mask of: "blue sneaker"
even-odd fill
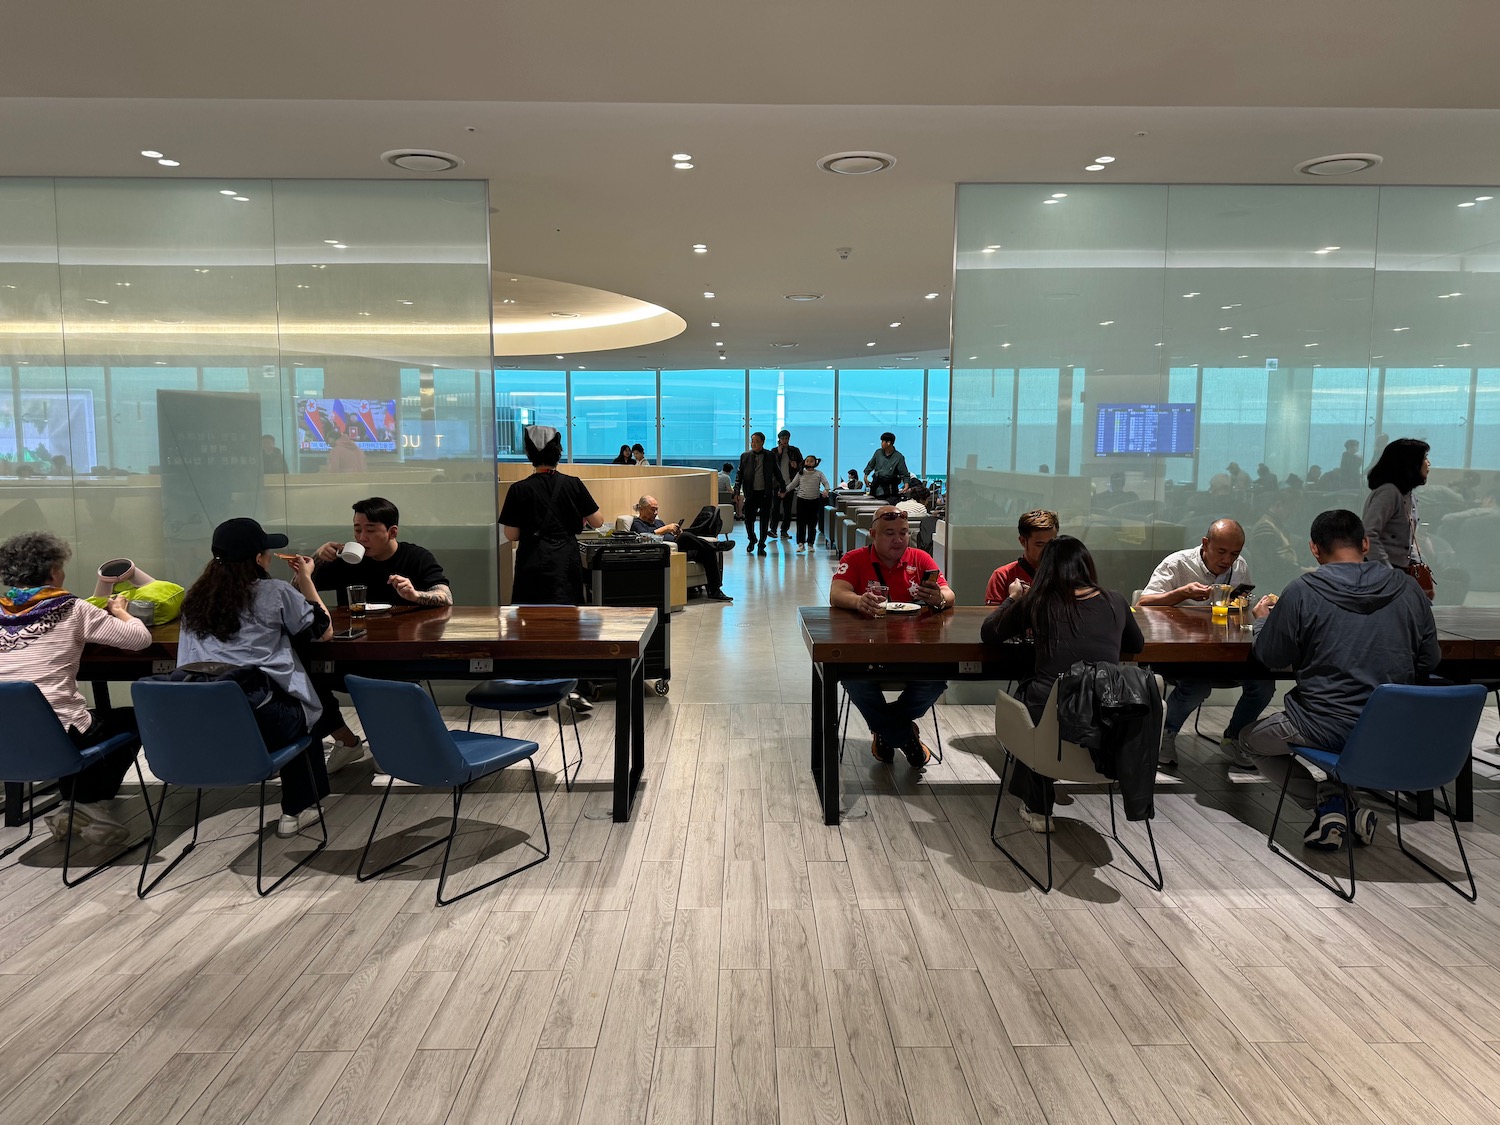
[[[1345,803],[1342,795],[1327,799],[1316,807],[1314,822],[1304,834],[1304,846],[1323,851],[1336,851],[1342,844],[1348,829]]]
[[[1378,815],[1372,810],[1358,807],[1350,819],[1350,825],[1353,832],[1355,843],[1362,846],[1367,846],[1373,843],[1378,825]]]

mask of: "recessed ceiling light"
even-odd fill
[[[674,163],[673,167],[678,170],[690,170],[694,168],[694,166],[691,162],[683,161],[679,161]]]
[[[147,158],[154,159],[158,159],[162,158],[164,154],[162,152],[154,150],[140,150],[140,155]]]
[[[1000,247],[996,246],[984,247],[981,252],[985,254],[991,254],[996,252]]]
[[[1000,346],[1003,348],[1008,348],[1012,346],[1010,342],[1003,342]]]
[[[1309,348],[1319,346],[1318,342],[1313,342],[1311,343],[1307,343],[1303,345],[1305,348]]]
[[[717,328],[721,326],[719,322],[715,321],[711,321],[709,326]]]
[[[689,161],[692,159],[691,154],[685,153],[674,153],[672,156],[672,160],[677,161]]]
[[[1374,355],[1370,358],[1375,359],[1381,359],[1385,357],[1382,355]]]
[[[337,245],[340,241],[337,239],[325,239],[323,243],[330,245]]]
[[[818,300],[822,298],[822,294],[808,293],[795,293],[783,295],[785,300],[796,302],[809,302]]]
[[[1249,334],[1243,334],[1242,337],[1244,339],[1257,338],[1259,334],[1257,333],[1251,333]]]
[[[707,299],[713,299],[716,295],[714,291],[703,291],[703,297]]]
[[[866,347],[875,347],[877,342],[872,341],[867,343]]]
[[[132,283],[128,282],[116,282],[115,285],[119,287],[130,287]]]
[[[553,318],[562,319],[575,319],[579,318],[580,314],[576,312],[557,311],[553,311],[548,314]]]
[[[936,299],[941,295],[936,292],[932,292],[925,295],[924,299],[931,300]]]
[[[885,370],[892,369],[896,369],[897,365],[880,365],[880,369]]]
[[[910,362],[916,360],[916,356],[899,356],[898,359],[904,362]]]
[[[799,346],[799,342],[785,341],[773,342],[771,346],[779,348],[793,348]]]
[[[398,303],[404,306],[413,306],[414,302],[410,300],[398,299]]]
[[[901,326],[902,322],[900,321],[896,321],[894,322],[890,322],[888,326],[891,328],[896,328]]]
[[[1457,204],[1457,206],[1461,208],[1468,208],[1476,206],[1476,203],[1472,201],[1468,201]]]
[[[108,305],[109,301],[105,299],[87,298],[84,300],[101,305]]]
[[[1094,157],[1095,162],[1101,164],[1109,164],[1115,162],[1115,157],[1106,155]]]
[[[333,244],[333,248],[342,250],[348,248],[347,244],[338,243]]]
[[[1222,332],[1227,331],[1232,331],[1233,326],[1223,326],[1218,329]]]
[[[1363,171],[1380,165],[1384,158],[1374,153],[1342,153],[1305,160],[1293,166],[1295,172],[1316,176],[1341,176]]]
[[[501,300],[501,305],[513,305],[517,304],[517,300],[509,298],[505,298]]]
[[[1475,197],[1476,202],[1483,202],[1492,200],[1494,196],[1485,195],[1481,196]]]
[[[976,361],[978,358],[978,356],[972,356],[968,357],[970,361]]]
[[[895,157],[888,154],[871,151],[851,151],[831,154],[819,159],[816,163],[821,170],[838,175],[867,175],[887,170],[897,162]]]
[[[1247,359],[1250,357],[1247,355],[1240,355],[1236,357],[1242,360]]]
[[[695,253],[706,253],[708,249],[707,244],[694,244],[692,248]]]
[[[239,195],[232,197],[233,201],[242,202],[249,202],[248,197]]]
[[[1056,199],[1060,199],[1067,198],[1067,193],[1053,193],[1051,198]]]
[[[561,360],[565,358],[565,356],[560,354],[556,354],[558,355],[555,355],[555,359]]]
[[[1455,347],[1462,348],[1468,348],[1472,346],[1471,343],[1460,343],[1455,345]]]
[[[1411,330],[1409,326],[1405,326],[1403,327],[1396,327],[1391,330],[1394,332],[1403,332]]]
[[[1221,310],[1227,310],[1231,309],[1242,306],[1238,303],[1221,306]]]
[[[1193,291],[1181,295],[1185,298],[1193,298],[1202,294],[1200,291]]]
[[[180,166],[180,162],[174,160],[162,158],[157,160],[158,164],[165,167],[176,167]]]
[[[1085,171],[1095,172],[1104,170],[1105,166],[1097,163],[1085,166]]]
[[[166,365],[167,361],[163,361],[157,360],[159,361],[154,361],[154,364],[164,366]]]
[[[194,268],[195,273],[205,274],[210,271],[206,268]]]
[[[725,345],[723,341],[716,341],[714,347],[724,347]]]
[[[1109,326],[1115,323],[1113,320],[1108,320],[1099,322],[1099,326]]]
[[[237,189],[221,189],[219,194],[227,196],[232,196],[238,194]]]
[[[1047,205],[1054,205],[1058,203],[1058,200],[1049,198],[1050,199],[1043,200],[1043,203]]]

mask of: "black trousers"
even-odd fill
[[[331,791],[325,760],[319,742],[314,742],[308,749],[289,762],[281,771],[282,790],[281,803],[283,812],[294,815],[312,806]],[[269,751],[274,752],[308,733],[305,715],[300,702],[278,690],[271,700],[255,711],[257,725]]]
[[[688,532],[682,532],[676,538],[677,547],[691,560],[699,563],[704,567],[708,590],[716,593],[721,591],[723,566],[722,554],[712,542]]]
[[[778,498],[774,491],[768,489],[760,491],[747,491],[744,509],[744,520],[752,545],[758,539],[762,544],[773,534]],[[761,530],[758,538],[755,532],[755,523],[759,518]]]
[[[783,535],[788,532],[797,514],[797,498],[794,492],[789,491],[785,496],[776,498],[776,502],[779,510],[779,522],[778,529]]]
[[[816,540],[822,513],[825,503],[820,497],[809,500],[796,498],[797,540],[798,544],[812,545]]]
[[[121,747],[103,756],[73,777],[59,779],[59,791],[65,799],[70,797],[81,803],[94,803],[115,797],[141,746],[134,712],[130,707],[90,712],[92,723],[86,731],[80,732],[68,727],[67,735],[79,749],[85,749],[120,734],[130,733],[133,737]]]

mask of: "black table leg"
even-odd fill
[[[629,818],[632,794],[631,775],[631,761],[632,709],[641,706],[640,701],[635,695],[635,678],[633,665],[627,662],[617,668],[614,740],[613,803],[612,815],[615,822],[626,822]]]
[[[1473,794],[1473,762],[1472,757],[1466,760],[1455,782],[1454,813],[1456,819],[1463,821],[1472,821],[1474,817]]]
[[[841,781],[838,756],[839,745],[837,715],[838,701],[837,697],[838,681],[836,672],[826,664],[823,671],[823,682],[819,707],[821,711],[824,736],[822,740],[822,796],[825,825],[837,826],[840,822],[840,795]]]
[[[644,769],[645,759],[644,721],[645,711],[644,705],[645,693],[645,660],[643,658],[636,663],[633,681],[631,719],[631,749],[630,800],[632,804]]]
[[[822,697],[822,667],[814,662],[811,673],[811,728],[810,767],[818,793],[822,794],[822,744],[824,736]]]

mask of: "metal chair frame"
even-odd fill
[[[559,734],[559,744],[563,767],[562,772],[566,792],[572,792],[577,779],[580,773],[584,755],[579,732],[576,710],[571,717],[578,757],[570,776],[566,753],[566,739],[562,714],[563,702],[560,701],[554,708]],[[506,712],[498,708],[486,708],[496,710],[499,734],[503,735],[503,716]],[[466,727],[466,731],[472,731],[472,723],[476,705],[470,704]]]
[[[357,868],[357,881],[364,882],[383,874],[440,845],[444,846],[439,882],[436,894],[436,906],[442,907],[477,893],[543,862],[550,857],[550,841],[534,761],[527,757],[544,838],[544,847],[538,857],[449,898],[444,897],[448,868],[453,842],[456,836],[462,798],[471,781],[452,788],[453,807],[448,831],[443,837],[429,842],[367,874],[364,869],[376,836],[381,817],[395,780],[394,774],[388,781]],[[528,838],[527,846],[537,850]]]

